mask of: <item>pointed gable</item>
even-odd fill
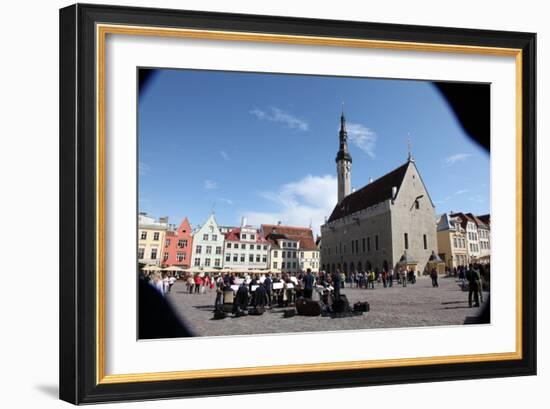
[[[408,168],[410,161],[376,180],[368,184],[361,189],[354,192],[345,197],[341,202],[336,205],[328,221],[331,222],[392,198],[392,188],[396,187],[398,193]]]

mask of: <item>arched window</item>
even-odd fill
[[[350,264],[350,272],[354,272],[355,270],[355,266],[353,262],[351,263]]]
[[[359,260],[357,267],[357,270],[360,271],[362,271],[362,264]]]
[[[346,273],[348,272],[347,268],[347,264],[345,261],[343,264],[343,272]]]

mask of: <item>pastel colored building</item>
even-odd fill
[[[168,228],[168,217],[161,217],[158,221],[154,218],[149,216],[145,213],[140,213],[138,216],[138,246],[137,250],[138,262],[141,263],[151,265],[161,265],[162,255],[164,247],[165,236]]]
[[[173,230],[168,230],[165,237],[162,264],[164,266],[178,266],[182,268],[189,268],[192,264],[192,254],[193,242],[192,229],[187,216],[181,223],[177,229]]]
[[[467,266],[469,262],[466,233],[465,229],[462,225],[462,219],[459,215],[452,216],[446,213],[438,216],[437,227],[437,234],[439,257],[444,261],[447,268],[452,269],[461,266]]]
[[[314,240],[312,228],[291,226],[262,224],[261,231],[270,242],[271,246],[270,268],[277,271],[294,273],[307,271],[308,267],[313,272],[318,272],[320,264],[320,252]]]
[[[237,270],[261,270],[269,268],[270,243],[264,237],[259,230],[254,227],[246,225],[246,220],[244,217],[240,227],[234,228],[225,234],[224,267]]]
[[[223,250],[225,238],[221,232],[216,221],[214,214],[212,213],[203,225],[194,231],[193,238],[192,263],[192,267],[205,268],[221,268],[223,265]]]

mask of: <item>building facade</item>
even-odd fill
[[[139,213],[138,218],[138,246],[137,250],[138,254],[138,262],[144,264],[160,266],[162,260],[165,238],[168,227],[168,218],[166,217],[159,218],[158,222],[155,218],[149,216],[145,213]]]
[[[193,237],[192,258],[192,267],[205,268],[222,268],[223,264],[223,256],[224,242],[225,238],[219,229],[214,214],[212,213],[201,227],[194,231]]]
[[[246,219],[243,219],[240,227],[234,228],[225,234],[225,241],[224,260],[223,267],[238,270],[264,270],[269,268],[270,243],[264,237],[259,230],[251,226],[246,225]]]
[[[186,217],[176,229],[167,231],[165,236],[162,263],[163,267],[170,266],[178,266],[182,268],[189,268],[192,264],[192,256],[193,242],[192,229],[188,219]]]
[[[313,232],[311,228],[291,226],[261,224],[261,231],[270,242],[272,246],[270,262],[270,268],[279,271],[294,273],[304,272],[309,268],[313,272],[318,272],[320,268],[320,252],[314,240]]]
[[[338,195],[342,191],[347,194],[343,199],[339,200],[327,222],[321,226],[322,245],[321,262],[321,269],[330,272],[337,270],[347,272],[368,269],[380,269],[398,268],[398,262],[406,255],[408,260],[413,259],[417,262],[417,269],[422,273],[432,252],[438,253],[437,245],[435,207],[423,182],[414,160],[410,153],[406,163],[354,192],[349,193],[346,179],[349,175],[346,170],[342,171],[342,164],[351,164],[351,156],[348,150],[345,123],[345,119],[342,113],[340,131],[340,149],[336,157],[338,177]]]
[[[467,266],[469,262],[469,258],[467,244],[466,232],[462,225],[462,219],[458,216],[451,217],[447,212],[438,217],[437,230],[437,239],[438,243],[439,257],[444,261],[447,268],[452,269],[461,266]]]

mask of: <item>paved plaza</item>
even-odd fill
[[[213,320],[213,307],[216,295],[214,290],[199,295],[187,293],[183,280],[176,282],[167,297],[181,317],[194,333],[201,336],[240,335],[252,334],[331,331],[378,328],[415,327],[445,325],[461,325],[465,323],[474,323],[482,308],[468,308],[468,292],[461,290],[459,282],[454,278],[446,278],[440,277],[438,288],[433,288],[429,278],[418,279],[415,285],[409,284],[405,287],[395,284],[389,289],[375,283],[375,289],[344,288],[341,293],[346,295],[351,305],[358,301],[369,301],[371,311],[362,315],[341,318],[296,316],[289,318],[283,318],[282,309],[276,308],[266,311],[262,316],[246,316],[234,319],[230,313],[227,318],[220,320]],[[488,293],[484,293],[483,309],[488,300]]]

